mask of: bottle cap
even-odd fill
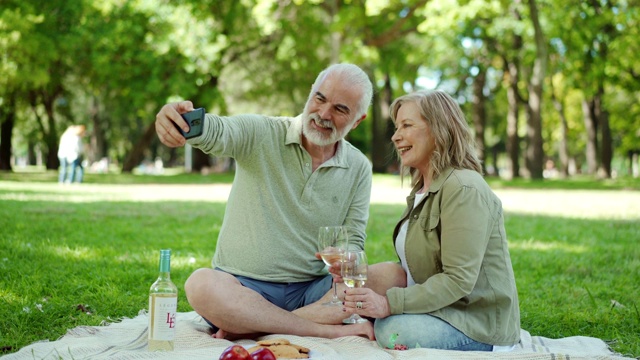
[[[170,270],[170,260],[171,250],[169,249],[162,249],[160,252],[160,272],[169,272]]]

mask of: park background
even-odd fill
[[[134,316],[146,306],[146,293],[157,272],[157,252],[162,247],[174,248],[174,279],[181,290],[189,272],[209,264],[224,209],[224,190],[233,178],[233,161],[209,157],[195,149],[169,149],[159,143],[154,129],[155,113],[167,102],[188,99],[212,112],[221,114],[256,113],[293,116],[301,112],[316,74],[332,62],[353,62],[367,71],[376,89],[368,118],[348,138],[371,159],[375,173],[373,190],[393,188],[388,198],[372,202],[367,249],[373,261],[394,260],[390,232],[401,212],[407,185],[401,186],[390,138],[389,103],[397,96],[416,89],[443,89],[459,101],[475,134],[489,183],[495,189],[518,189],[529,195],[513,198],[501,192],[522,308],[523,328],[538,336],[558,337],[581,335],[603,338],[621,353],[640,356],[640,314],[638,310],[640,211],[635,205],[639,193],[640,105],[640,3],[635,0],[451,0],[338,0],[320,1],[286,0],[193,1],[131,0],[5,0],[0,3],[0,287],[0,353],[14,352],[33,341],[58,338],[69,328]],[[87,125],[85,184],[67,187],[56,185],[57,149],[60,135],[71,124]],[[179,311],[191,311],[183,298]]]
[[[371,158],[375,172],[383,173],[396,169],[390,138],[393,126],[389,121],[388,106],[395,97],[420,88],[440,88],[457,98],[471,123],[488,175],[542,179],[545,172],[562,175],[587,174],[602,177],[639,176],[640,128],[640,8],[638,0],[455,0],[441,1],[415,0],[241,0],[104,0],[3,0],[0,9],[0,169],[10,170],[15,166],[40,165],[52,170],[58,167],[57,151],[60,134],[71,124],[86,124],[88,132],[87,167],[106,161],[125,173],[160,159],[167,168],[185,163],[185,152],[160,146],[154,130],[155,113],[167,102],[187,99],[215,114],[257,113],[296,116],[302,109],[317,73],[331,63],[352,61],[367,71],[376,89],[368,119],[348,139]],[[215,160],[196,150],[188,160],[189,170],[199,171],[216,165]]]

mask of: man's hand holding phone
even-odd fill
[[[180,114],[189,127],[189,131],[185,131],[179,126],[174,122],[176,129],[183,135],[185,139],[190,139],[201,135],[203,131],[203,126],[205,114],[205,108],[199,108],[192,111],[186,113]]]
[[[161,142],[167,146],[172,147],[177,147],[185,145],[186,139],[198,136],[202,133],[204,122],[205,109],[201,108],[194,110],[193,105],[191,101],[183,101],[181,102],[173,103],[163,106],[156,116],[156,121],[155,123],[156,131]]]

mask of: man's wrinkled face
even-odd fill
[[[306,104],[303,114],[303,135],[312,143],[321,146],[325,146],[333,144],[346,136],[350,130],[356,126],[359,119],[356,110],[360,96],[359,92],[346,84],[337,77],[330,74],[321,81],[320,85],[313,89],[309,99]]]

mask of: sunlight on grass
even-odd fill
[[[194,266],[195,263],[196,265],[197,259],[193,256],[180,256],[174,257],[172,254],[171,263],[171,267],[175,269],[179,268],[182,269],[190,268]]]
[[[19,302],[21,298],[16,294],[8,289],[6,289],[0,288],[0,299],[2,299],[2,303],[3,302],[8,305],[10,304]]]
[[[64,259],[70,259],[68,258],[87,260],[96,258],[97,256],[95,252],[95,249],[91,249],[86,247],[79,247],[71,248],[67,246],[53,246],[52,252],[58,255]],[[50,245],[44,245],[47,247]]]
[[[88,203],[104,201],[134,201],[155,202],[167,200],[182,201],[193,201],[226,202],[230,189],[230,184],[190,184],[186,185],[180,184],[135,184],[121,185],[99,184],[84,184],[64,186],[53,183],[21,183],[0,181],[0,200],[26,201],[39,201],[77,203]]]
[[[589,251],[588,247],[581,245],[570,244],[554,242],[546,242],[530,240],[523,242],[510,242],[509,249],[528,250],[546,251],[559,250],[576,254],[585,253]]]
[[[86,260],[90,261],[99,260],[107,256],[106,254],[100,253],[95,249],[84,247],[52,246],[48,244],[42,244],[42,250],[46,251],[59,256],[62,260]],[[120,254],[113,258],[113,262],[125,265],[132,264],[151,263],[157,266],[158,254],[154,253],[145,252],[140,254],[134,254],[128,253]],[[171,266],[172,270],[183,269],[191,269],[199,261],[192,255],[181,255],[173,253],[171,257]]]
[[[120,201],[135,202],[183,201],[226,202],[230,191],[230,183],[186,184],[83,184],[67,186],[49,183],[0,181],[0,201],[37,201],[75,203],[92,203],[104,201],[113,202]],[[506,213],[519,214],[548,215],[570,218],[593,219],[640,220],[640,192],[624,190],[615,191],[607,190],[592,190],[508,189],[496,189],[496,193],[501,200]],[[371,196],[371,204],[406,204],[406,197],[410,191],[408,184],[400,186],[399,177],[375,176]]]

